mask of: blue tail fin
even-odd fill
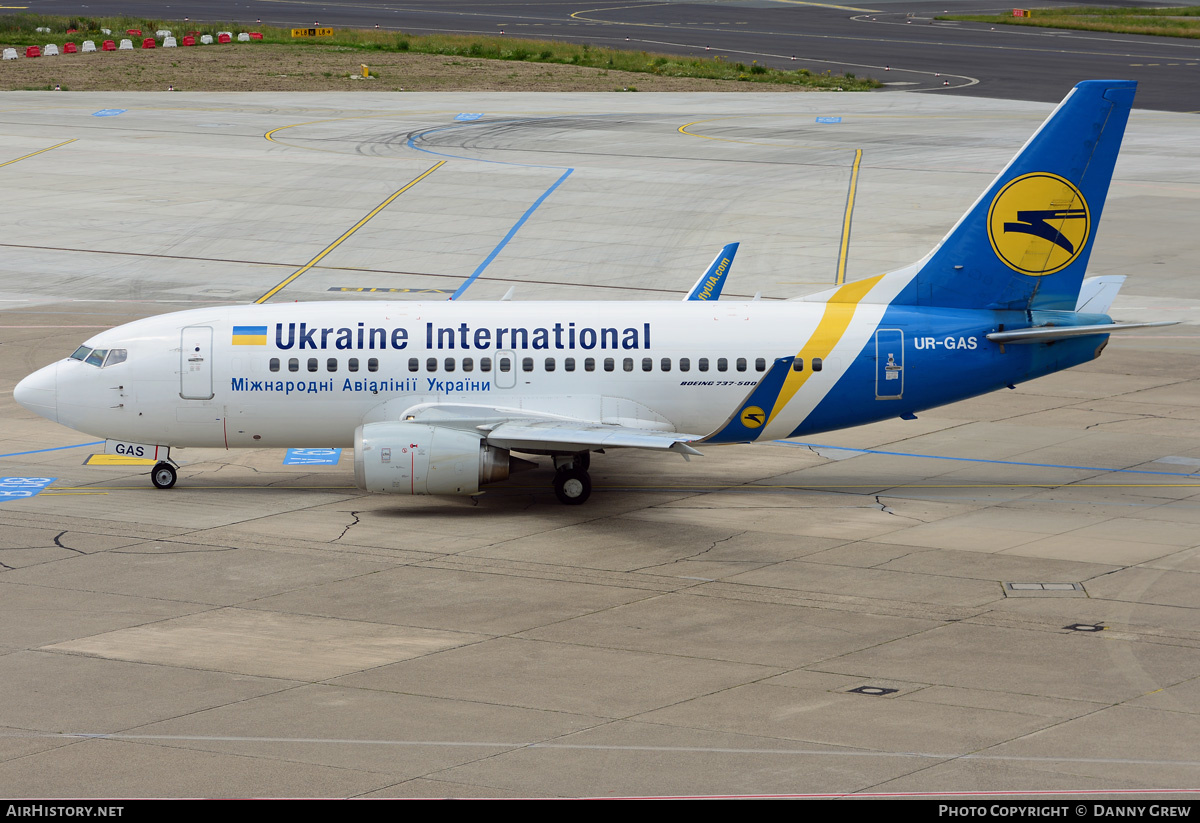
[[[718,300],[725,284],[734,257],[740,244],[735,242],[726,245],[714,259],[708,268],[684,298],[684,302],[695,301]]]
[[[1079,83],[929,256],[915,266],[917,273],[892,303],[896,304],[964,308],[1071,311],[1075,308],[1136,88],[1134,81],[1096,80]]]

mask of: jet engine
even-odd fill
[[[510,471],[534,467],[534,463],[511,457],[509,451],[487,445],[480,434],[411,422],[377,422],[358,427],[355,433],[355,482],[359,488],[372,492],[419,495],[470,495],[478,492],[480,484],[502,481],[508,478]]]

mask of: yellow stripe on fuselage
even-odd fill
[[[235,335],[232,339],[232,345],[257,345],[261,346],[266,345],[267,341],[266,335]]]
[[[767,420],[768,426],[786,406],[813,373],[811,366],[813,358],[827,358],[847,330],[859,303],[885,275],[880,275],[849,283],[841,287],[826,304],[825,311],[816,329],[797,356],[803,359],[805,368],[801,371],[790,370]]]

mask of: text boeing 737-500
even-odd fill
[[[551,456],[557,470],[553,489],[563,503],[582,503],[590,495],[590,453],[622,447],[700,455],[699,447],[800,436],[900,416],[995,390],[1092,360],[1100,354],[1112,331],[1160,324],[1114,324],[1106,313],[1122,277],[1083,280],[1137,84],[1129,81],[1090,81],[1078,84],[941,242],[918,263],[791,302],[717,301],[735,247],[727,247],[686,300],[666,303],[358,302],[294,303],[199,309],[145,319],[99,333],[70,355],[23,379],[13,392],[17,403],[51,420],[111,441],[111,450],[157,457],[151,476],[156,487],[170,488],[177,479],[170,448],[353,447],[356,484],[365,490],[384,493],[470,495],[527,463],[510,453]]]

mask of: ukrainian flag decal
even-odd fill
[[[267,326],[234,326],[232,334],[232,345],[266,345],[267,341]]]

